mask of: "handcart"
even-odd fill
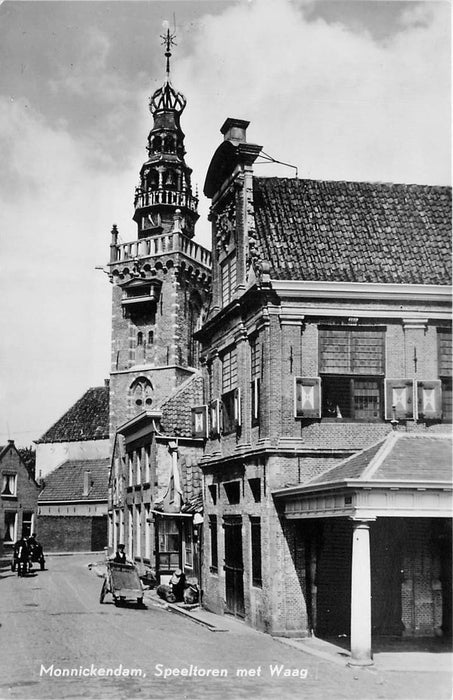
[[[100,595],[100,603],[103,603],[106,594],[111,593],[115,606],[120,605],[127,601],[135,601],[140,608],[143,604],[143,590],[136,566],[129,563],[119,563],[107,560],[106,565],[107,570]]]

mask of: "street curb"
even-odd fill
[[[334,663],[343,667],[347,667],[350,659],[350,654],[341,648],[341,652],[344,656],[344,658],[339,658],[332,653],[311,647],[309,644],[289,638],[281,637],[273,637],[274,640],[280,643],[298,650]],[[371,670],[376,667],[370,666]],[[339,651],[334,653],[340,654]],[[337,650],[337,647],[333,648]]]
[[[170,612],[184,616],[188,618],[197,624],[201,625],[213,632],[229,632],[229,630],[225,628],[221,628],[214,625],[200,618],[195,614],[191,613],[191,611],[186,610],[175,605],[169,603],[167,608]]]

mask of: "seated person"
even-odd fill
[[[109,558],[109,560],[115,562],[113,563],[125,564],[129,564],[133,563],[126,557],[125,550],[125,545],[121,543],[117,545],[117,550],[114,556]]]

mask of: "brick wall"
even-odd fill
[[[43,547],[45,552],[101,551],[107,545],[107,516],[95,517],[73,516],[39,516],[38,523],[38,538]]]

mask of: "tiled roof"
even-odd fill
[[[308,487],[332,484],[354,479],[365,482],[376,481],[441,481],[452,482],[452,438],[448,435],[439,435],[420,433],[409,434],[405,433],[392,432],[384,440],[369,448],[341,462],[336,466],[307,482],[304,486]]]
[[[310,480],[307,485],[311,485],[341,481],[345,479],[359,478],[364,470],[382,447],[384,440],[364,450],[353,456],[348,458],[326,472]]]
[[[39,503],[50,501],[60,501],[67,502],[85,500],[89,501],[98,500],[107,500],[108,490],[109,458],[94,460],[69,460],[44,478],[44,487],[37,498]],[[83,496],[84,476],[85,471],[90,471],[90,488],[87,496]]]
[[[254,177],[254,203],[257,239],[257,259],[270,263],[270,278],[330,281],[432,284],[443,285],[451,283],[451,188],[446,187],[417,185],[324,181]]]
[[[105,439],[109,437],[109,386],[91,388],[39,439],[35,443],[45,443],[79,441]]]
[[[161,429],[165,433],[181,437],[192,437],[192,420],[191,407],[202,404],[203,400],[203,383],[201,373],[197,372],[184,381],[159,407],[162,412],[161,425]]]
[[[450,438],[431,437],[427,435],[418,435],[413,437],[409,435],[400,435],[392,449],[382,460],[372,475],[373,481],[382,479],[395,480],[411,478],[417,480],[434,481],[439,480],[452,481],[452,443]]]

